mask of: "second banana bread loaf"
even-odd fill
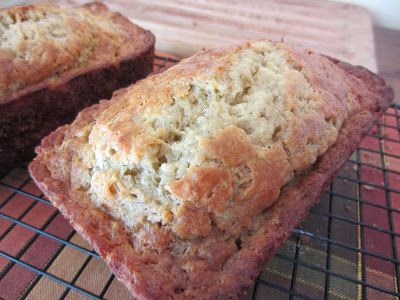
[[[34,148],[39,143],[40,139],[58,126],[71,121],[81,109],[102,99],[111,97],[113,91],[141,79],[151,72],[152,68],[155,38],[151,33],[133,24],[119,13],[110,12],[106,6],[97,2],[72,9],[61,8],[56,6],[40,5],[20,6],[0,10],[0,174],[7,168],[32,157]]]

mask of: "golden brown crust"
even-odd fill
[[[235,298],[249,286],[257,275],[263,263],[271,257],[320,196],[333,177],[356,147],[378,116],[388,105],[393,97],[391,89],[387,87],[382,79],[364,69],[330,60],[349,75],[347,85],[354,81],[357,91],[359,107],[347,118],[340,130],[336,141],[318,160],[308,171],[282,189],[276,202],[253,220],[256,229],[247,234],[241,234],[239,245],[232,241],[226,242],[221,234],[206,226],[198,226],[200,236],[207,235],[205,239],[183,240],[172,249],[168,247],[172,238],[171,232],[157,225],[146,225],[133,236],[129,236],[123,225],[95,207],[84,190],[72,192],[68,174],[51,175],[47,168],[48,160],[55,160],[47,150],[58,146],[78,128],[84,128],[93,121],[103,117],[100,113],[113,105],[108,102],[86,109],[79,115],[72,129],[69,125],[59,129],[44,140],[38,151],[38,156],[29,167],[32,176],[37,184],[70,221],[73,226],[87,239],[107,262],[119,279],[125,283],[135,296],[141,299],[183,299],[187,298],[208,299]],[[230,192],[223,186],[222,181],[229,182],[229,174],[214,166],[210,175],[214,180],[201,180],[207,187],[203,187],[188,183],[210,172],[209,168],[196,170],[171,186],[179,195],[188,196],[193,204],[202,206],[202,218],[207,218],[208,206],[214,207],[213,214],[219,210],[219,206],[227,203],[221,191]],[[71,145],[69,153],[59,158],[66,159],[74,155],[76,145]],[[204,198],[204,192],[211,189],[216,191],[215,197]],[[224,156],[216,145],[213,154],[223,160]],[[226,157],[227,163],[233,166],[238,163]],[[189,208],[186,217],[199,211]],[[248,148],[249,160],[256,155]],[[210,145],[217,144],[213,139],[204,142]],[[240,139],[231,147],[241,147]],[[272,184],[267,193],[274,192]],[[258,162],[248,167],[256,168]],[[278,148],[270,151],[282,151]],[[280,165],[285,162],[277,161]]]
[[[0,121],[0,171],[3,171],[25,160],[32,159],[34,152],[34,147],[39,144],[42,137],[48,134],[58,126],[72,121],[80,110],[102,99],[110,98],[114,90],[123,87],[144,77],[151,72],[154,53],[154,37],[150,32],[140,28],[118,13],[110,13],[105,5],[98,3],[90,3],[80,9],[100,17],[106,16],[125,31],[125,35],[131,39],[117,57],[108,51],[106,47],[102,49],[103,53],[101,57],[97,55],[97,60],[77,68],[73,68],[61,73],[57,80],[51,78],[31,84],[10,94],[0,96],[0,108],[2,112],[2,117]],[[0,62],[0,68],[3,74],[7,73]],[[34,10],[36,6],[29,6],[24,8]],[[18,11],[25,7],[13,8]],[[29,67],[30,71],[36,69]],[[109,59],[103,58],[108,55]],[[41,6],[39,10],[44,10]]]

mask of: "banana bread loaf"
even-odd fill
[[[81,109],[102,99],[111,97],[113,91],[146,76],[152,69],[155,37],[149,32],[133,24],[120,14],[109,12],[105,5],[98,3],[91,3],[75,9],[66,9],[55,6],[40,5],[20,6],[0,10],[0,108],[1,112],[0,123],[0,173],[19,162],[33,157],[34,147],[39,144],[41,138],[59,126],[73,120]]]
[[[309,51],[265,40],[232,47],[201,52],[171,68],[114,94],[112,99],[83,110],[72,124],[60,128],[45,139],[37,150],[38,156],[29,167],[30,173],[40,188],[105,260],[121,281],[140,299],[206,299],[237,298],[240,293],[252,284],[264,262],[271,257],[312,206],[376,119],[393,98],[392,90],[378,76],[360,67],[355,67]]]

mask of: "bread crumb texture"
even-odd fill
[[[0,10],[0,97],[22,89],[32,84],[38,83],[46,79],[57,80],[60,75],[72,70],[79,70],[85,67],[114,62],[143,44],[140,40],[134,44],[128,41],[134,37],[140,36],[138,32],[144,30],[135,26],[118,14],[113,13],[108,11],[107,7],[99,3],[92,3],[82,7],[71,9],[66,9],[55,6],[44,5],[18,6]]]
[[[45,147],[43,153],[39,152],[54,180],[68,182],[69,198],[87,201],[123,223],[133,249],[157,266],[157,255],[166,255],[187,272],[206,270],[221,270],[225,262],[246,243],[247,237],[256,232],[265,217],[265,212],[277,199],[282,188],[311,166],[337,139],[339,130],[349,114],[360,108],[360,102],[357,97],[357,89],[362,90],[356,78],[350,82],[346,74],[327,58],[311,52],[264,40],[252,42],[240,46],[202,52],[159,74],[146,79],[114,95],[113,99],[82,113],[73,124],[64,128],[52,147]]]

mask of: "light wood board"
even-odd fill
[[[157,40],[156,49],[161,51],[184,57],[188,56],[199,50],[227,44],[237,43],[245,40],[267,38],[274,40],[281,40],[315,50],[322,53],[356,64],[365,66],[374,71],[377,69],[376,64],[372,23],[369,13],[361,7],[321,0],[272,0],[268,1],[256,0],[249,1],[227,0],[214,1],[208,0],[112,0],[103,2],[113,10],[118,11],[129,17],[138,24],[150,30],[155,34]],[[39,2],[56,3],[71,6],[76,6],[87,2],[87,0],[45,0]]]

